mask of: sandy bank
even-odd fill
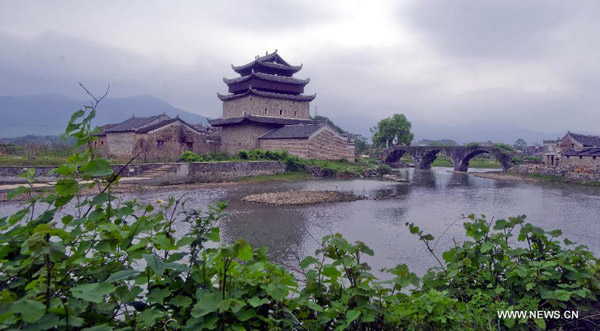
[[[329,191],[292,191],[288,192],[276,192],[248,195],[241,200],[253,203],[258,203],[282,206],[289,205],[301,205],[327,203],[337,202],[352,201],[363,199],[363,197],[348,193]]]

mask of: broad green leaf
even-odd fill
[[[94,283],[90,284],[85,284],[77,286],[71,288],[71,292],[73,296],[90,302],[99,303],[104,302],[104,296],[111,293],[115,291],[115,287],[109,283]]]
[[[26,299],[22,299],[12,303],[10,308],[13,313],[19,313],[22,320],[28,323],[33,323],[37,321],[45,315],[45,305],[37,301]]]
[[[170,304],[178,307],[185,308],[189,307],[192,304],[193,300],[191,298],[179,295],[174,298],[170,299],[169,302]]]
[[[162,276],[165,270],[165,265],[161,258],[160,258],[153,254],[143,254],[143,257],[146,261],[149,268],[150,266],[151,270],[153,270],[156,275],[161,276]]]
[[[128,279],[136,276],[140,273],[137,271],[132,269],[128,269],[126,270],[122,270],[117,272],[110,275],[108,279],[106,279],[106,282],[113,282]]]
[[[156,302],[160,304],[164,303],[164,298],[170,295],[171,291],[167,288],[153,288],[149,293],[147,297],[148,302]]]
[[[267,287],[266,289],[265,289],[268,295],[269,295],[273,298],[278,301],[282,301],[288,294],[288,290],[287,286],[282,283],[276,282],[271,282]]]
[[[219,305],[221,300],[219,292],[215,292],[206,290],[201,290],[198,295],[196,304],[191,312],[192,317],[197,318],[204,316],[213,312],[217,311]]]
[[[253,297],[249,299],[248,298],[248,303],[253,307],[255,308],[269,302],[269,299],[267,298],[262,298],[262,299],[258,297]]]
[[[69,196],[73,195],[79,190],[79,186],[78,183],[73,179],[68,178],[64,179],[59,179],[56,184],[55,187],[56,192],[61,196]]]
[[[137,316],[136,320],[138,324],[137,325],[141,327],[151,327],[155,326],[157,320],[158,320],[165,316],[164,312],[154,308],[150,308],[145,310],[138,315]]]
[[[314,257],[310,256],[306,256],[300,263],[300,265],[302,269],[306,269],[312,264],[314,264],[318,262],[318,260]]]
[[[10,200],[19,195],[30,191],[31,190],[27,187],[23,186],[20,186],[10,191],[6,196],[7,200]]]
[[[102,177],[110,175],[114,172],[113,171],[108,162],[102,159],[94,159],[85,165],[81,167],[81,171],[86,175],[92,177]]]

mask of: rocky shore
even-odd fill
[[[326,203],[353,201],[364,199],[364,197],[348,193],[332,191],[290,191],[286,192],[275,192],[256,194],[246,196],[241,200],[252,203],[258,203],[281,206],[292,205],[302,205]]]

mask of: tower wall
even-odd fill
[[[310,101],[296,101],[273,98],[269,98],[253,95],[249,95],[244,97],[223,102],[223,118],[236,117],[242,117],[246,115],[281,117],[303,119],[310,119],[309,108]]]

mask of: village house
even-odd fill
[[[546,147],[546,144],[550,145],[552,141],[543,141],[548,152],[544,154],[544,162],[548,165],[563,165],[570,166],[593,167],[600,166],[600,142],[600,136],[578,134],[568,131],[564,137],[555,141],[555,145]]]
[[[309,83],[310,79],[299,79],[292,76],[302,69],[302,65],[298,66],[290,65],[276,51],[261,57],[257,56],[253,61],[241,66],[232,66],[233,70],[241,76],[232,79],[224,78],[223,80],[228,87],[228,94],[217,94],[223,105],[223,114],[221,118],[209,121],[212,126],[220,128],[221,150],[229,154],[234,154],[241,150],[263,149],[268,150],[285,150],[290,154],[305,158],[337,160],[342,159],[354,162],[354,145],[351,139],[337,131],[328,124],[314,121],[310,117],[310,103],[317,95],[303,95],[305,86]]]
[[[132,117],[122,122],[115,124],[109,124],[102,127],[97,135],[98,139],[93,142],[96,148],[105,156],[118,160],[125,161],[137,156],[139,160],[144,162],[157,161],[165,162],[177,160],[185,150],[189,150],[199,154],[219,150],[219,138],[200,125],[190,125],[178,117],[171,118],[165,114],[147,117]]]

